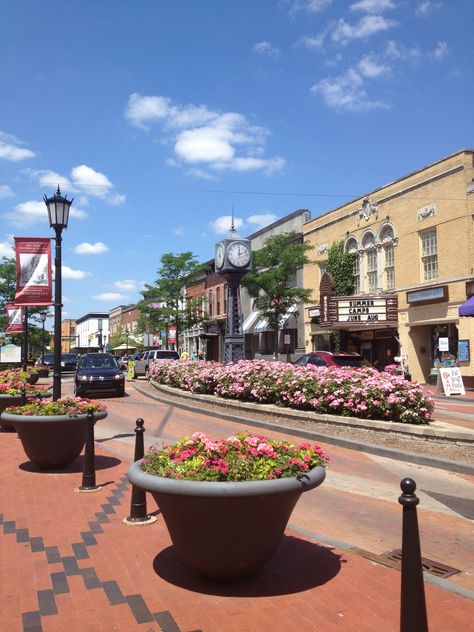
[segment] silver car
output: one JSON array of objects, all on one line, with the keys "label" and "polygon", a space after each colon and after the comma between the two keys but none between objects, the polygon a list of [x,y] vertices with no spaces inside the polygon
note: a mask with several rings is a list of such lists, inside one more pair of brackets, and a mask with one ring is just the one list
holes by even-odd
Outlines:
[{"label": "silver car", "polygon": [[149,376],[149,369],[150,363],[156,360],[170,359],[175,360],[179,359],[179,355],[177,351],[167,350],[151,349],[153,350],[146,351],[142,353],[139,359],[134,361],[133,374],[133,378],[136,379],[141,376],[145,376],[148,380]]}]

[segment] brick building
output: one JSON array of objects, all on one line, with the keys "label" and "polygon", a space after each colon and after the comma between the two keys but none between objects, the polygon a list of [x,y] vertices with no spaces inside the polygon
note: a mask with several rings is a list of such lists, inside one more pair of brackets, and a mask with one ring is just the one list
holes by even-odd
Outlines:
[{"label": "brick building", "polygon": [[[474,351],[474,318],[459,318],[459,308],[474,292],[474,151],[461,150],[318,217],[306,223],[303,231],[305,240],[314,246],[317,263],[304,269],[304,286],[313,289],[316,297],[322,288],[328,304],[317,301],[305,309],[305,349],[328,348],[330,330],[344,330],[347,349],[356,350],[382,366],[392,363],[397,356],[405,358],[414,379],[426,383],[435,379],[440,363],[458,358],[465,385],[474,387],[474,364],[470,358],[470,351]],[[328,287],[320,287],[327,262],[328,247],[339,240],[344,240],[346,250],[355,254],[354,274],[354,297],[328,297]]]}]

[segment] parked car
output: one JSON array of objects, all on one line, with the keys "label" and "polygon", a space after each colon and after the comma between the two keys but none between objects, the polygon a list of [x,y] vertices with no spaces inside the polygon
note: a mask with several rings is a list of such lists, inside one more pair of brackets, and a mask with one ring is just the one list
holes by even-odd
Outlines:
[{"label": "parked car", "polygon": [[[61,372],[73,372],[76,370],[78,361],[77,356],[73,353],[61,353]],[[37,360],[37,364],[40,365],[42,364],[52,370],[53,370],[54,366],[54,354],[45,354],[43,363],[41,358]]]},{"label": "parked car", "polygon": [[169,350],[151,349],[153,350],[146,351],[142,353],[139,359],[134,362],[133,376],[136,380],[139,376],[145,376],[148,380],[149,376],[149,364],[155,360],[171,359],[175,360],[179,359],[179,354],[175,351]]},{"label": "parked car", "polygon": [[121,369],[126,371],[127,369],[128,371],[128,362],[130,359],[130,357],[128,356],[123,356],[119,358],[118,359],[118,363]]},{"label": "parked car", "polygon": [[314,351],[304,355],[294,362],[294,364],[302,366],[310,365],[323,366],[354,367],[352,368],[373,367],[371,363],[358,353],[352,352],[341,352],[319,351]]},{"label": "parked car", "polygon": [[108,353],[86,353],[80,358],[75,375],[75,384],[74,391],[76,396],[84,396],[87,392],[94,391],[112,391],[118,396],[124,396],[125,392],[125,375],[114,356]]}]

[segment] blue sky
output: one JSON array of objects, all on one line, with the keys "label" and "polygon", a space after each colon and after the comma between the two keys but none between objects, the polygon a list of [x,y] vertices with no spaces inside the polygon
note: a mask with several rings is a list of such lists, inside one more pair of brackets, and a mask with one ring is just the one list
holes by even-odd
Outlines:
[{"label": "blue sky", "polygon": [[202,262],[212,258],[216,241],[227,233],[233,208],[239,233],[245,236],[299,208],[308,208],[314,217],[356,197],[463,148],[473,146],[473,0],[130,0],[3,0],[0,9],[0,255],[12,256],[12,236],[51,236],[42,195],[52,195],[60,182],[62,193],[74,198],[68,230],[63,235],[63,317],[76,318],[88,313],[138,301],[140,287],[156,279],[162,253],[192,250]]}]

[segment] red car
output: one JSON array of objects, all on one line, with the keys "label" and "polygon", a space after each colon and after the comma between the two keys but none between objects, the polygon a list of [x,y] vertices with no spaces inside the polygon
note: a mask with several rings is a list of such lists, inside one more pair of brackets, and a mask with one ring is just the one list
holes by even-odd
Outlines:
[{"label": "red car", "polygon": [[373,368],[373,365],[358,353],[348,352],[314,351],[304,355],[294,362],[294,364],[302,366],[310,365],[325,366],[351,367],[356,368],[369,367]]}]

